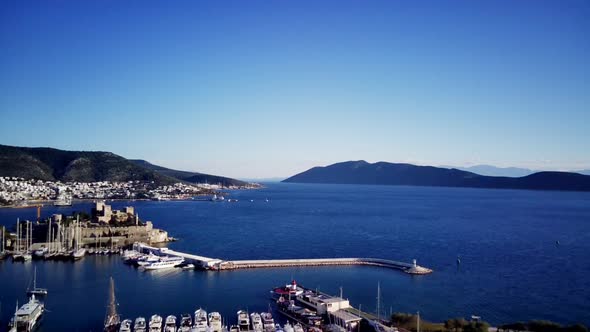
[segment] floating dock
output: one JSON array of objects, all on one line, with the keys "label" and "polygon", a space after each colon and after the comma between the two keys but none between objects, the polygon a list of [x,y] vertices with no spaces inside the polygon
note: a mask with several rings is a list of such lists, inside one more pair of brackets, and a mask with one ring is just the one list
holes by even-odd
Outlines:
[{"label": "floating dock", "polygon": [[431,269],[417,265],[416,260],[411,263],[407,263],[390,260],[374,258],[327,258],[305,259],[282,259],[260,260],[224,260],[189,254],[176,251],[165,248],[156,248],[143,243],[137,243],[132,247],[139,252],[152,252],[170,256],[182,257],[186,261],[197,265],[203,268],[213,270],[229,270],[261,268],[295,267],[318,266],[335,266],[354,265],[375,266],[400,270],[406,273],[418,275],[428,274],[434,272]]}]

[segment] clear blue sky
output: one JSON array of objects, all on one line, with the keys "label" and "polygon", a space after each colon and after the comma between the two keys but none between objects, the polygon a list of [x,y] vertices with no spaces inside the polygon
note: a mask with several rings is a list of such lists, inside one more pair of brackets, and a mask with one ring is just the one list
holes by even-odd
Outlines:
[{"label": "clear blue sky", "polygon": [[82,150],[108,150],[129,158],[142,158],[165,166],[237,177],[288,176],[316,165],[358,159],[438,165],[462,165],[482,163],[543,169],[590,169],[590,0],[525,1],[263,1],[4,1],[0,15],[0,144]]}]

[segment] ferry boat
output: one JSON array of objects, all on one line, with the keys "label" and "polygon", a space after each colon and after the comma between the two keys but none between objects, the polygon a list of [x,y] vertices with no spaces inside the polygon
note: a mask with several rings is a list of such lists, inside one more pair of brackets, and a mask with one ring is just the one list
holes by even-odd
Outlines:
[{"label": "ferry boat", "polygon": [[263,327],[265,331],[275,331],[275,323],[271,313],[269,312],[265,312],[260,314],[262,321]]},{"label": "ferry boat", "polygon": [[172,315],[170,315],[166,317],[165,324],[164,332],[176,332],[177,328],[176,323],[176,316]]},{"label": "ferry boat", "polygon": [[28,303],[25,304],[19,308],[15,311],[15,315],[12,319],[9,325],[11,331],[16,331],[18,332],[23,331],[28,332],[32,331],[36,328],[39,321],[45,309],[43,304],[36,299],[34,293],[30,298]]},{"label": "ferry boat", "polygon": [[249,329],[250,325],[250,320],[247,312],[242,310],[241,310],[237,312],[237,317],[238,323],[240,330],[242,330],[246,331]]},{"label": "ferry boat", "polygon": [[222,318],[219,312],[212,312],[208,314],[209,322],[209,324],[211,332],[222,332]]},{"label": "ferry boat", "polygon": [[144,317],[139,317],[137,318],[136,318],[133,330],[135,332],[146,332],[146,321]]},{"label": "ferry boat", "polygon": [[154,270],[161,269],[172,268],[183,263],[184,262],[184,258],[180,257],[162,257],[158,261],[150,263],[146,265],[143,265],[143,268],[147,270]]},{"label": "ferry boat", "polygon": [[192,319],[190,315],[191,314],[183,314],[181,315],[180,326],[177,332],[190,332],[192,325]]},{"label": "ferry boat", "polygon": [[36,271],[36,267],[35,266],[34,273],[33,284],[33,288],[28,290],[27,293],[29,295],[35,295],[40,296],[38,295],[44,296],[48,294],[48,293],[47,289],[43,288],[38,288],[36,284],[36,275],[37,275]]},{"label": "ferry boat", "polygon": [[119,330],[119,332],[131,332],[132,321],[129,319],[125,319],[121,324]]},{"label": "ferry boat", "polygon": [[153,316],[152,314],[149,324],[149,332],[161,332],[162,330],[162,317],[156,314],[154,314]]},{"label": "ferry boat", "polygon": [[201,332],[206,332],[208,328],[207,312],[201,308],[199,308],[199,309],[195,311],[194,326],[194,331]]},{"label": "ferry boat", "polygon": [[253,331],[258,332],[262,332],[263,330],[263,326],[261,316],[257,313],[255,312],[251,314],[250,313],[251,323]]}]

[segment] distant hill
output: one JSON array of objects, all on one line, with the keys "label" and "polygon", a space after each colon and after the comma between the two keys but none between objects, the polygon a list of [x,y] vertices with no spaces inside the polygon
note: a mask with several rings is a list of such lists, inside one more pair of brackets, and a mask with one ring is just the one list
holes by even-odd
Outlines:
[{"label": "distant hill", "polygon": [[151,181],[163,184],[177,182],[177,180],[137,165],[122,157],[110,152],[67,151],[50,148],[31,148],[0,145],[0,176],[12,176],[30,179],[89,182],[100,181],[130,181],[134,180]]},{"label": "distant hill", "polygon": [[586,175],[590,175],[590,169],[586,170],[582,170],[576,171],[574,172],[582,174]]},{"label": "distant hill", "polygon": [[144,160],[129,160],[132,162],[144,168],[155,171],[157,173],[166,176],[178,179],[185,182],[197,183],[221,184],[224,186],[243,186],[249,183],[239,180],[225,177],[207,174],[194,172],[175,170],[152,164]]},{"label": "distant hill", "polygon": [[520,177],[526,176],[535,173],[536,171],[524,168],[511,167],[507,167],[503,168],[490,165],[473,165],[475,166],[466,167],[444,166],[439,166],[446,168],[453,168],[474,173],[481,175],[490,176]]},{"label": "distant hill", "polygon": [[154,181],[155,184],[162,185],[185,181],[193,183],[199,182],[204,183],[230,185],[245,185],[243,181],[212,175],[190,172],[177,171],[154,165],[142,160],[129,160],[110,152],[90,151],[68,151],[49,148],[34,148],[0,145],[0,176],[22,177],[28,179],[39,179],[47,181],[73,181],[84,182],[107,181],[119,182],[140,180],[141,181]]},{"label": "distant hill", "polygon": [[322,167],[315,167],[286,179],[282,182],[303,183],[359,184],[394,185],[430,186],[489,188],[518,189],[555,190],[590,191],[590,176],[565,172],[540,172],[519,178],[485,176],[466,171],[428,166],[418,166],[410,164],[379,162],[371,164],[364,161],[349,161]]}]

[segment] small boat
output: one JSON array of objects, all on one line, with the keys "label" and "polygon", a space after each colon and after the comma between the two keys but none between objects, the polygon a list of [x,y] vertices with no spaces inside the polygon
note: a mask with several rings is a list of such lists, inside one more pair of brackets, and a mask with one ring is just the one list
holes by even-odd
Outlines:
[{"label": "small boat", "polygon": [[275,331],[278,332],[284,332],[283,328],[281,328],[281,326],[277,323],[275,326]]},{"label": "small boat", "polygon": [[42,246],[42,247],[34,251],[33,254],[36,257],[41,258],[45,256],[48,251],[48,248],[44,246]]},{"label": "small boat", "polygon": [[237,317],[238,325],[241,331],[242,330],[246,331],[249,329],[250,325],[250,320],[247,312],[243,310],[241,310],[237,312]]},{"label": "small boat", "polygon": [[250,318],[253,331],[258,332],[262,332],[263,330],[263,326],[261,316],[257,313],[255,312],[250,314]]},{"label": "small boat", "polygon": [[177,327],[176,324],[176,316],[172,315],[170,315],[166,317],[165,324],[164,332],[176,332]]},{"label": "small boat", "polygon": [[17,309],[14,316],[9,323],[10,331],[33,331],[37,326],[37,324],[45,310],[44,305],[35,298],[35,295],[31,295],[29,302],[19,308],[17,303]]},{"label": "small boat", "polygon": [[181,315],[180,326],[177,332],[190,332],[192,325],[192,319],[190,315],[191,314],[183,314]]},{"label": "small boat", "polygon": [[199,309],[195,311],[194,327],[194,331],[199,332],[207,332],[208,326],[207,311],[204,310],[200,308]]},{"label": "small boat", "polygon": [[123,320],[120,326],[119,331],[120,332],[131,332],[132,321],[130,319],[127,319]]},{"label": "small boat", "polygon": [[219,312],[212,312],[208,314],[209,321],[209,325],[211,330],[211,332],[222,332],[222,318]]},{"label": "small boat", "polygon": [[155,314],[151,316],[149,324],[149,332],[161,332],[162,330],[162,317],[156,314]]},{"label": "small boat", "polygon": [[303,326],[299,323],[295,324],[293,328],[294,328],[294,332],[304,332]]},{"label": "small boat", "polygon": [[262,319],[263,327],[265,331],[275,331],[276,327],[275,328],[275,323],[271,313],[269,312],[263,312],[265,313],[261,313],[260,315]]},{"label": "small boat", "polygon": [[36,275],[37,275],[36,271],[37,271],[35,266],[34,272],[33,287],[33,288],[28,290],[27,293],[29,295],[35,295],[40,296],[38,295],[44,296],[48,294],[48,293],[47,289],[43,288],[38,288],[36,284]]},{"label": "small boat", "polygon": [[146,327],[147,327],[145,318],[143,317],[139,317],[137,318],[136,318],[133,330],[135,332],[146,332]]},{"label": "small boat", "polygon": [[239,326],[235,325],[231,325],[231,328],[230,326],[229,332],[239,332],[241,331]]},{"label": "small boat", "polygon": [[286,332],[295,332],[293,326],[289,323],[287,322],[283,327],[283,331]]}]

